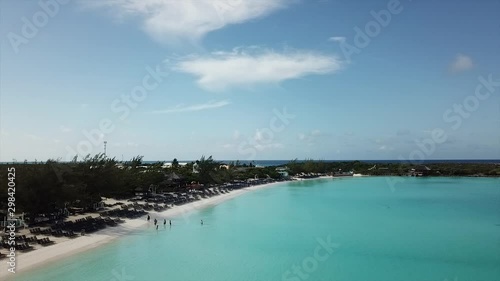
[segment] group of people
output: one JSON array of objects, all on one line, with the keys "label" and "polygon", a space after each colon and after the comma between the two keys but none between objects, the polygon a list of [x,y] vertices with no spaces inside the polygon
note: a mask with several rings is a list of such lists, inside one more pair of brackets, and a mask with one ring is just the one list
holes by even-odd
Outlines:
[{"label": "group of people", "polygon": [[[155,224],[157,231],[158,229],[158,225],[159,227],[158,221],[155,217],[154,222],[154,226]],[[147,221],[149,222],[151,218],[149,214],[147,217]],[[166,225],[166,219],[164,219],[163,224],[165,227]],[[171,227],[172,223],[171,220],[169,220],[169,224]],[[201,223],[202,226],[204,223],[202,219],[200,223]]]},{"label": "group of people", "polygon": [[[154,222],[154,226],[155,224],[157,231],[158,229],[158,225],[159,227],[158,221],[155,217]],[[149,222],[151,218],[149,214],[147,217],[147,221]],[[164,219],[163,224],[165,227],[167,222],[166,219]],[[169,220],[169,225],[171,226],[172,224],[171,220]]]}]

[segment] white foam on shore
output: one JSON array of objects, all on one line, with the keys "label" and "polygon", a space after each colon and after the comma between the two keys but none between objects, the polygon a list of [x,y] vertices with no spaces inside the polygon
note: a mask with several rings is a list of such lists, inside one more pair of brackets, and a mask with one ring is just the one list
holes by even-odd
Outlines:
[{"label": "white foam on shore", "polygon": [[[29,252],[23,253],[16,251],[16,272],[22,272],[39,267],[49,262],[53,262],[64,258],[99,246],[109,242],[114,239],[127,234],[131,232],[145,227],[149,223],[145,220],[147,215],[137,219],[125,219],[125,222],[115,227],[108,227],[95,233],[56,243],[56,244]],[[161,219],[166,219],[175,218],[206,207],[216,205],[251,191],[267,188],[284,182],[276,182],[268,184],[258,185],[235,190],[231,192],[192,202],[166,210],[162,212],[148,212],[154,218],[159,218],[161,223]],[[14,274],[7,271],[8,267],[7,262],[2,262],[0,273],[0,280],[8,280],[8,276]]]}]

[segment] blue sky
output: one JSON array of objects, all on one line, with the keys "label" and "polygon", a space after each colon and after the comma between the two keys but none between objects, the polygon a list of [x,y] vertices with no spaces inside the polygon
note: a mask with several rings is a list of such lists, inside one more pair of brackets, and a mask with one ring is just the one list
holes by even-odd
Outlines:
[{"label": "blue sky", "polygon": [[500,16],[500,1],[425,1],[261,0],[94,0],[82,1],[55,0],[27,1],[5,0],[1,2],[0,104],[0,161],[62,159],[103,151],[103,141],[107,141],[107,153],[119,159],[142,155],[148,160],[197,159],[202,155],[212,155],[217,159],[405,159],[500,159]]}]

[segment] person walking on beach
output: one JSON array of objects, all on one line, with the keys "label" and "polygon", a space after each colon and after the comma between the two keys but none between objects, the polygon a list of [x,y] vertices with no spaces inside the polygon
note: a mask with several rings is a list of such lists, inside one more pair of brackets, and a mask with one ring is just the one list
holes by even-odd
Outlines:
[{"label": "person walking on beach", "polygon": [[164,223],[163,223],[165,227],[166,225],[166,219],[164,219]]},{"label": "person walking on beach", "polygon": [[154,225],[157,225],[157,219],[155,217],[154,221]]},{"label": "person walking on beach", "polygon": [[148,223],[150,220],[150,216],[148,214],[147,219]]}]

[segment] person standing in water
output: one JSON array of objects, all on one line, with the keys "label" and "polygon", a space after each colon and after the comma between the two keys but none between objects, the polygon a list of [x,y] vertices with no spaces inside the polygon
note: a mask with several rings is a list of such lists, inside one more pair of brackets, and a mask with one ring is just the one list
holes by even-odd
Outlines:
[{"label": "person standing in water", "polygon": [[158,230],[158,226],[160,225],[156,225],[156,230]]},{"label": "person standing in water", "polygon": [[166,223],[166,219],[164,219],[164,223],[163,223],[165,227]]},{"label": "person standing in water", "polygon": [[155,217],[154,221],[154,225],[157,225],[157,219]]},{"label": "person standing in water", "polygon": [[203,225],[203,220],[201,220],[201,225]]},{"label": "person standing in water", "polygon": [[171,220],[169,220],[169,224],[171,227],[172,223]]}]

